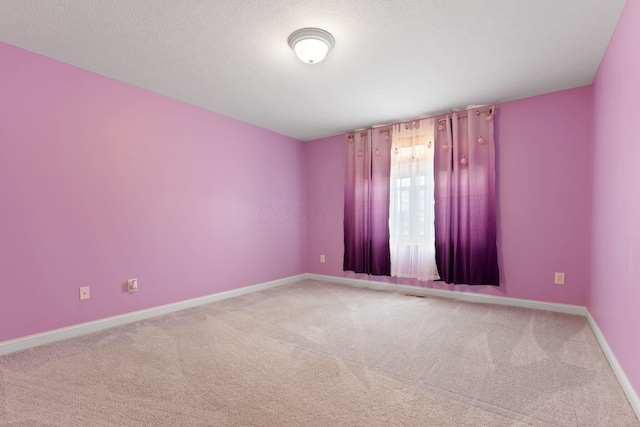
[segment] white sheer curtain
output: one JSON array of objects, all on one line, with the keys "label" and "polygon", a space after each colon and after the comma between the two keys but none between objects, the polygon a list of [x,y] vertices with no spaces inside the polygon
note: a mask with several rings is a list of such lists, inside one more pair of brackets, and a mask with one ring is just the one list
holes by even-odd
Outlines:
[{"label": "white sheer curtain", "polygon": [[390,175],[390,208],[389,217],[391,268],[391,275],[396,277],[415,278],[423,281],[439,279],[435,256],[434,193],[434,135],[435,119],[429,118],[407,124],[401,124],[392,126],[391,168]]}]

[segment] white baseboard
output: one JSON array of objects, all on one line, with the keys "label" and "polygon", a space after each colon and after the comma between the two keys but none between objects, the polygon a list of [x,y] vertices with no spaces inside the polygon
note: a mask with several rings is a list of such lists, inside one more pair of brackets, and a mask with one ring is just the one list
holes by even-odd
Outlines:
[{"label": "white baseboard", "polygon": [[418,287],[418,286],[401,285],[369,280],[336,277],[314,274],[307,274],[308,279],[344,284],[362,287],[366,287],[379,290],[384,290],[422,295],[435,296],[471,302],[486,303],[519,307],[586,316],[588,312],[584,306],[545,302],[514,298],[448,290]]},{"label": "white baseboard", "polygon": [[67,327],[6,341],[0,343],[0,355],[6,354],[90,333],[117,326],[126,324],[193,307],[250,293],[296,282],[307,278],[306,274],[299,275],[214,294],[133,312]]},{"label": "white baseboard", "polygon": [[640,398],[629,381],[613,352],[609,346],[605,338],[591,314],[588,311],[586,317],[612,369],[620,383],[637,417],[640,421]]},{"label": "white baseboard", "polygon": [[618,379],[636,415],[640,421],[640,400],[638,396],[600,330],[587,308],[583,306],[544,302],[521,299],[464,292],[425,288],[414,286],[392,284],[383,282],[312,274],[306,274],[308,279],[370,288],[378,290],[384,290],[431,296],[435,296],[471,302],[487,303],[536,309],[585,316],[592,329],[611,367]]}]

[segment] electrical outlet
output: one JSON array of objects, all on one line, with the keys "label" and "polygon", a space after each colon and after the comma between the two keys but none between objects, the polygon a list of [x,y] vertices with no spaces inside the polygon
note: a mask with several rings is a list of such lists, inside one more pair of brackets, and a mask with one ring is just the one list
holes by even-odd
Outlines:
[{"label": "electrical outlet", "polygon": [[138,289],[138,279],[136,278],[132,279],[129,279],[127,283],[128,283],[128,291],[131,292],[136,292]]},{"label": "electrical outlet", "polygon": [[326,255],[322,254],[320,256],[320,263],[325,263],[325,256]]},{"label": "electrical outlet", "polygon": [[557,285],[564,285],[565,283],[565,273],[561,272],[555,272],[555,276],[554,283]]},{"label": "electrical outlet", "polygon": [[80,287],[80,300],[85,300],[90,298],[90,295],[89,286],[84,286],[86,287]]}]

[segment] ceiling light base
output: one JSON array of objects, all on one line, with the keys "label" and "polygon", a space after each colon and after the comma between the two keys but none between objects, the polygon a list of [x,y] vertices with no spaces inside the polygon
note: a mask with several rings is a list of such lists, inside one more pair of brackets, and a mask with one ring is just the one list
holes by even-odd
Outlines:
[{"label": "ceiling light base", "polygon": [[294,32],[289,36],[288,41],[289,46],[293,49],[300,60],[305,63],[314,64],[321,62],[326,56],[329,51],[335,45],[335,40],[331,34],[324,30],[316,28],[304,28]]}]

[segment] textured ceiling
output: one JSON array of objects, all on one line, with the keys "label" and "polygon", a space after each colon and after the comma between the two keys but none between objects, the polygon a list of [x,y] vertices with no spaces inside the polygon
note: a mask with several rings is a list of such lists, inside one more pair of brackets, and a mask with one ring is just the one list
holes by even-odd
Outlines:
[{"label": "textured ceiling", "polygon": [[[403,0],[178,0],[0,0],[0,40],[5,42],[158,93],[301,140],[310,140],[369,126],[414,118],[474,104],[494,103],[591,84],[626,0]],[[332,33],[337,42],[325,61],[311,66],[298,61],[286,41],[291,32],[304,27],[320,27]]]}]

